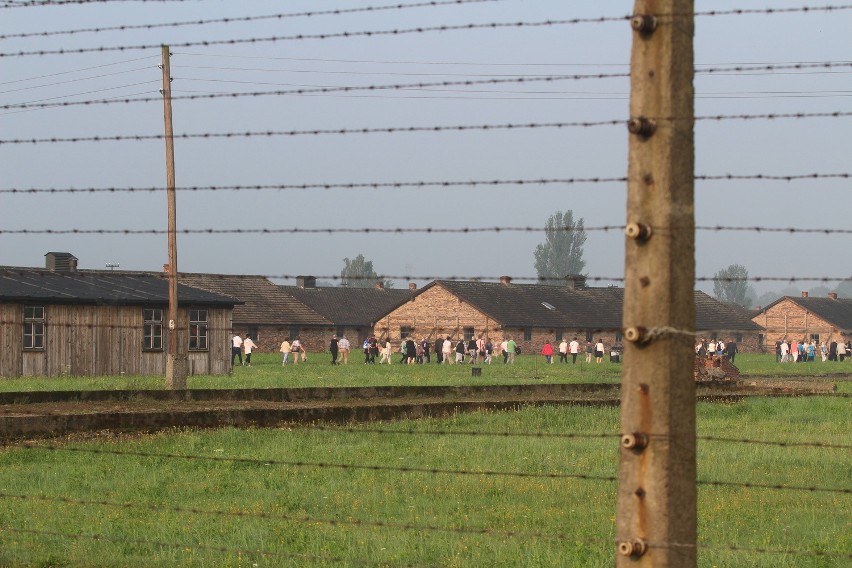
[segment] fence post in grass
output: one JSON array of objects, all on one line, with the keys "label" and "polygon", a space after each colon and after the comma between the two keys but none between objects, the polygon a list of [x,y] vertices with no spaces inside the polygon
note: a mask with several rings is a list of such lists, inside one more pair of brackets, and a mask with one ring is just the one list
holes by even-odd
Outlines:
[{"label": "fence post in grass", "polygon": [[636,0],[632,26],[631,86],[624,306],[625,358],[622,381],[620,466],[617,511],[617,567],[696,567],[696,484],[694,356],[692,331],[695,325],[694,288],[694,223],[693,58],[694,0]]}]

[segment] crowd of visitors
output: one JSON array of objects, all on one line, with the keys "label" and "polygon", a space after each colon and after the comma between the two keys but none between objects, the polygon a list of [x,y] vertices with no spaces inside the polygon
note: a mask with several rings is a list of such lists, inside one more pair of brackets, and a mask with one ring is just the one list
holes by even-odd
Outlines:
[{"label": "crowd of visitors", "polygon": [[[496,344],[482,335],[476,338],[454,340],[451,336],[439,337],[432,344],[428,339],[409,337],[401,340],[396,352],[400,355],[399,364],[430,364],[434,354],[436,364],[491,364],[495,357],[505,364],[513,364],[521,349],[511,336]],[[372,335],[363,341],[364,364],[380,364],[393,364],[394,348],[389,339],[382,342]],[[548,340],[541,351],[548,364],[553,364],[557,351],[562,363],[567,363],[569,354],[574,365],[582,349],[580,342],[575,336],[570,342],[564,339],[556,347]],[[307,353],[298,336],[292,338],[286,337],[280,345],[279,351],[282,355],[282,365],[295,364],[307,361]],[[243,366],[251,366],[251,353],[257,346],[248,334],[244,339],[237,333],[232,339],[232,368],[237,360]],[[352,345],[345,335],[332,335],[328,345],[332,365],[349,364]],[[603,362],[605,347],[602,340],[598,338],[597,342],[587,341],[585,347],[586,363],[590,363],[593,355],[597,364]],[[613,361],[617,354],[613,352],[610,357]]]},{"label": "crowd of visitors", "polygon": [[701,356],[727,356],[733,364],[739,349],[737,343],[732,339],[728,339],[726,343],[723,339],[713,339],[707,340],[700,338],[695,345],[695,354]]},{"label": "crowd of visitors", "polygon": [[808,341],[807,339],[797,340],[790,340],[786,339],[777,340],[775,346],[776,362],[815,362],[818,356],[822,362],[831,361],[843,361],[852,356],[852,342],[830,341],[827,345],[824,341],[818,345],[815,340]]}]

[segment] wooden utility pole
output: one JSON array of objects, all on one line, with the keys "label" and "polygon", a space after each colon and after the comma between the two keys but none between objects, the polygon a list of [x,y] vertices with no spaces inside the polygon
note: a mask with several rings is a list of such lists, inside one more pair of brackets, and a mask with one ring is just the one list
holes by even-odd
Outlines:
[{"label": "wooden utility pole", "polygon": [[176,190],[171,98],[170,51],[168,45],[162,45],[162,66],[165,131],[168,214],[168,282],[169,286],[168,335],[168,351],[166,365],[166,384],[169,389],[186,389],[187,369],[187,360],[178,318],[177,267]]},{"label": "wooden utility pole", "polygon": [[624,313],[625,358],[622,381],[621,425],[622,429],[617,514],[617,567],[696,567],[696,491],[695,402],[693,332],[695,324],[694,287],[694,185],[693,0],[636,0],[632,28],[631,87]]}]

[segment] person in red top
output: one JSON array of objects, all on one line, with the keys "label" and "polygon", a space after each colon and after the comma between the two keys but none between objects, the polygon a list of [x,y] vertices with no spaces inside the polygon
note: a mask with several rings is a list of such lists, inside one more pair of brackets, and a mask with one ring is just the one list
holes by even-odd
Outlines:
[{"label": "person in red top", "polygon": [[551,341],[547,341],[540,353],[545,356],[547,364],[553,364],[553,348],[550,342]]}]

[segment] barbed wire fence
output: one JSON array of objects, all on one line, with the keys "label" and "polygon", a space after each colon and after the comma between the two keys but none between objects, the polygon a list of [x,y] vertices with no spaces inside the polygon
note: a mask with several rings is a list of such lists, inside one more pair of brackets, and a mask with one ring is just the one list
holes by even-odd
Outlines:
[{"label": "barbed wire fence", "polygon": [[[395,473],[402,475],[526,478],[560,481],[618,482],[616,475],[566,471],[537,473],[525,471],[424,467],[409,467],[324,461],[314,462],[256,458],[234,458],[184,454],[95,449],[67,445],[27,444],[20,447],[30,452],[65,453],[182,461],[230,462],[253,466]],[[345,517],[336,518],[251,511],[231,511],[173,506],[165,508],[178,515],[250,518],[312,525],[343,526],[464,535],[483,535],[512,539],[540,539],[612,547],[623,544],[616,539],[474,526],[456,527]],[[175,43],[177,48],[354,38],[395,37],[403,35],[631,22],[633,14],[624,16],[515,22],[494,22],[282,36],[272,36]],[[383,127],[328,129],[211,132],[176,134],[175,139],[248,138],[446,132],[579,128],[625,125],[623,118],[604,121]],[[501,179],[474,181],[436,181],[186,186],[178,191],[234,191],[360,189],[390,190],[405,187],[476,187],[596,184],[625,184],[627,177],[591,177],[587,178]],[[197,549],[219,554],[291,559],[304,562],[372,565],[376,561],[357,558],[283,553],[279,550],[206,546],[197,542],[168,542],[102,534],[61,532],[15,525],[4,519],[0,538],[14,534],[65,540],[88,540],[175,549]],[[350,87],[323,87],[270,91],[194,94],[173,97],[179,99],[247,98],[474,86],[626,78],[629,72],[518,77]],[[98,27],[51,32],[26,32],[0,36],[0,40],[165,27],[200,26],[209,24],[422,8],[493,2],[501,0],[452,0],[285,14],[279,14],[127,26]],[[290,227],[179,229],[180,234],[218,235],[287,234],[447,234],[538,232],[538,227],[370,227],[352,228],[336,227],[304,229]],[[568,440],[623,439],[633,433],[478,432],[474,431],[415,432],[411,430],[340,428],[313,424],[313,430],[388,436],[441,436],[509,439],[519,437]],[[700,542],[646,542],[648,548],[690,549],[846,560],[852,559],[852,553],[772,547],[753,547]],[[163,505],[22,493],[0,490],[0,500],[62,504],[76,507],[148,511],[163,510]],[[795,494],[826,493],[838,496],[841,511],[852,488],[813,485],[696,479],[698,488],[732,487],[744,490],[791,492]],[[689,120],[714,122],[795,119],[843,119],[852,113],[839,110],[826,112],[720,114],[694,117],[650,117],[659,122]],[[108,134],[94,136],[14,138],[0,140],[0,146],[164,140],[164,134]],[[719,436],[698,436],[698,440],[709,443],[848,451],[850,445],[829,441],[765,440]],[[0,105],[0,110],[17,111],[80,106],[162,102],[161,96],[141,96],[81,101],[37,101]],[[849,173],[713,174],[693,177],[695,181],[718,182],[738,180],[789,182],[808,179],[849,179]],[[28,188],[0,188],[0,193],[14,195],[127,193],[165,191],[164,187],[70,187]],[[0,235],[161,235],[167,232],[159,229],[104,229],[79,227],[67,229],[0,229]],[[708,225],[694,227],[699,231],[847,235],[852,231],[844,227],[826,228]],[[851,62],[820,62],[783,65],[741,65],[695,70],[698,74],[850,68]],[[694,13],[699,17],[820,13],[833,13],[852,10],[850,5],[810,7],[720,10]],[[3,58],[151,50],[160,45],[130,45],[0,52]],[[844,274],[816,276],[754,276],[724,281],[837,282],[849,278]],[[50,7],[67,4],[104,3],[110,0],[36,0],[23,2],[5,2],[0,8]],[[498,280],[500,276],[444,276],[380,275],[381,279],[459,279]],[[660,328],[650,332],[659,335],[696,335],[690,330]],[[625,226],[611,225],[584,228],[593,232],[624,232]],[[590,275],[588,281],[624,282],[625,277]],[[382,561],[381,565],[426,566],[431,564]],[[675,233],[684,227],[654,227],[655,231]],[[294,279],[296,274],[271,274],[268,279]],[[667,14],[660,21],[689,17],[693,14]],[[539,279],[517,275],[513,280],[534,282]],[[716,277],[698,276],[696,282],[711,282]],[[319,276],[336,282],[340,275]],[[169,0],[138,0],[142,2],[164,2]]]}]

